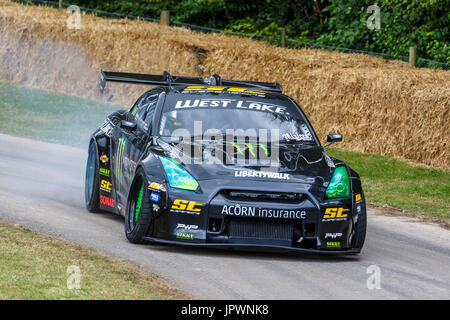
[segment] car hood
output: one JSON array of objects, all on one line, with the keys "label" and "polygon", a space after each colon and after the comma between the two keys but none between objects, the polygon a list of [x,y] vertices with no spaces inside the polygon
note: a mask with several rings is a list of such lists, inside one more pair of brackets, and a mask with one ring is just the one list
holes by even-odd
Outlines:
[{"label": "car hood", "polygon": [[[181,164],[193,177],[200,181],[210,179],[235,180],[241,181],[246,180],[280,182],[292,183],[313,184],[322,187],[327,187],[333,173],[335,165],[331,158],[326,154],[322,147],[317,146],[284,143],[286,144],[277,144],[278,150],[278,156],[271,159],[270,166],[253,159],[253,163],[231,164],[226,164],[222,161],[215,159],[215,162],[205,160],[200,157],[186,155],[180,151],[188,149],[191,145],[195,147],[194,143],[184,144],[168,142],[159,139],[158,144],[161,148],[160,155],[170,158]],[[204,145],[201,150],[205,150]],[[191,153],[195,155],[195,150]]]}]

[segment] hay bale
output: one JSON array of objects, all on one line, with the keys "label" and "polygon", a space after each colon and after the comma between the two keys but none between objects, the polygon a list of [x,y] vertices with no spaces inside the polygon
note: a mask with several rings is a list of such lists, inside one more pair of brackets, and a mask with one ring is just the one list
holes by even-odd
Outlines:
[{"label": "hay bale", "polygon": [[310,49],[293,49],[279,48],[249,39],[219,34],[200,34],[184,28],[168,27],[143,21],[115,20],[83,15],[81,30],[69,30],[66,25],[68,13],[47,7],[25,6],[5,0],[0,0],[0,76],[3,80],[20,82],[26,85],[88,98],[131,105],[147,87],[118,84],[109,85],[103,97],[98,94],[98,74],[100,69],[144,73],[161,73],[165,70],[177,75],[209,75],[218,72],[223,78],[281,82],[286,94],[292,97],[304,108],[320,138],[324,139],[328,133],[337,132],[344,134],[343,147],[352,150],[393,156],[436,167],[450,168],[449,147],[450,71],[413,68],[403,61],[388,61],[381,58],[358,54],[350,54]]}]

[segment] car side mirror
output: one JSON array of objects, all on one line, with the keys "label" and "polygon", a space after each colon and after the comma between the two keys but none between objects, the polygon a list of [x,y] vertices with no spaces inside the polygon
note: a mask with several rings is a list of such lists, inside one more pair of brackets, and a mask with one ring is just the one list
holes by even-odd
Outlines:
[{"label": "car side mirror", "polygon": [[136,123],[124,120],[122,120],[120,124],[120,127],[128,131],[132,131],[136,129],[137,125]]},{"label": "car side mirror", "polygon": [[340,142],[344,139],[343,138],[342,134],[328,134],[327,137],[327,143],[328,141],[330,145],[331,144],[335,142]]}]

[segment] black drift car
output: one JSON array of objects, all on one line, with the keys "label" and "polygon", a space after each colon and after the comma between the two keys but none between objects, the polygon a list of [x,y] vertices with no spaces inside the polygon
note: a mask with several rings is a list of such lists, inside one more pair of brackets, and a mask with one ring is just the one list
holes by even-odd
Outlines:
[{"label": "black drift car", "polygon": [[[347,254],[360,253],[364,242],[366,231],[366,206],[360,178],[348,165],[327,155],[303,111],[293,99],[281,93],[281,85],[273,83],[225,80],[216,75],[206,78],[175,77],[165,72],[162,76],[101,71],[100,91],[104,90],[106,81],[157,85],[139,98],[130,110],[120,110],[109,115],[104,123],[91,137],[86,172],[85,189],[86,207],[93,212],[106,211],[125,216],[125,231],[127,239],[133,243],[154,242],[215,247],[243,247],[284,249],[312,253]],[[343,140],[340,134],[331,134],[326,138],[329,143]]]}]

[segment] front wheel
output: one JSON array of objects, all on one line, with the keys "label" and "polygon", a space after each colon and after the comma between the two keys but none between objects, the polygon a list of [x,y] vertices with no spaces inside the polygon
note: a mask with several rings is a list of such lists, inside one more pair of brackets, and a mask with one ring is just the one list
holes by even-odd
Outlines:
[{"label": "front wheel", "polygon": [[363,201],[361,204],[362,207],[358,217],[355,227],[353,246],[353,248],[360,249],[362,249],[363,246],[365,241],[366,236],[367,222],[367,214],[365,200],[363,195]]},{"label": "front wheel", "polygon": [[125,233],[128,240],[133,243],[143,243],[143,237],[146,236],[152,225],[152,211],[147,184],[147,179],[142,168],[139,168],[133,182],[129,193],[125,218]]},{"label": "front wheel", "polygon": [[88,158],[86,166],[85,185],[85,198],[86,208],[91,212],[96,213],[101,212],[99,205],[99,180],[98,173],[99,169],[98,162],[98,153],[96,143],[93,141],[91,141],[89,146],[88,153]]}]

